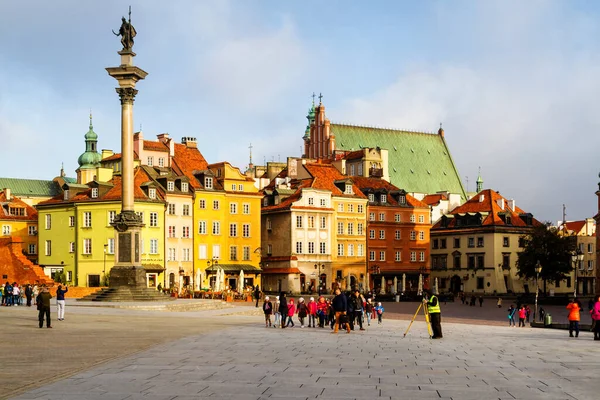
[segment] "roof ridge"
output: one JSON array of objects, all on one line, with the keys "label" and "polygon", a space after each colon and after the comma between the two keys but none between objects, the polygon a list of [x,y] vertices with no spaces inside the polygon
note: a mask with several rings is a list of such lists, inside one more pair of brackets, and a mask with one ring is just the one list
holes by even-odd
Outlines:
[{"label": "roof ridge", "polygon": [[407,133],[433,134],[438,134],[433,131],[415,130],[395,128],[389,127],[385,127],[374,125],[359,125],[348,123],[340,122],[342,123],[332,122],[331,121],[331,125],[335,125],[352,127],[361,128],[367,128],[384,130],[400,132]]}]

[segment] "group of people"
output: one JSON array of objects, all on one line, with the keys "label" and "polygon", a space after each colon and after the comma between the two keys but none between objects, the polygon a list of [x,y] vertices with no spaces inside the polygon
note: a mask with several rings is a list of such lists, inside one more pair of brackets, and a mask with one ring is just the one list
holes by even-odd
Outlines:
[{"label": "group of people", "polygon": [[[568,315],[569,325],[569,337],[578,337],[580,330],[579,324],[581,319],[581,312],[583,309],[581,302],[576,298],[570,300],[570,302],[566,307],[569,313]],[[591,331],[594,332],[594,340],[600,340],[600,295],[596,295],[588,304],[589,312],[592,320]]]},{"label": "group of people", "polygon": [[[50,301],[52,298],[48,286],[42,286],[27,284],[24,287],[16,283],[7,283],[0,285],[0,304],[3,306],[18,306],[23,305],[23,300],[26,299],[26,306],[31,307],[33,302],[38,311],[38,316],[39,328],[42,328],[45,321],[47,328],[52,328],[51,321],[51,306]],[[63,321],[65,312],[65,295],[68,291],[68,286],[63,286],[59,284],[56,291],[56,301],[59,321]]]},{"label": "group of people", "polygon": [[477,301],[478,302],[480,307],[484,306],[483,305],[484,299],[482,296],[476,297],[474,294],[468,299],[466,294],[462,291],[459,295],[460,301],[461,299],[462,304],[472,306],[476,306]]},{"label": "group of people", "polygon": [[16,282],[10,283],[8,281],[4,284],[0,285],[0,305],[5,306],[21,306],[25,302],[27,306],[32,306],[32,299],[35,299],[39,293],[39,289],[37,285],[26,284],[26,286],[20,285]]},{"label": "group of people", "polygon": [[522,304],[518,304],[516,308],[512,303],[508,309],[508,313],[509,325],[511,327],[516,327],[515,316],[516,314],[519,319],[519,327],[525,327],[525,324],[530,322],[531,310],[529,306]]},{"label": "group of people", "polygon": [[368,327],[376,317],[379,325],[383,320],[384,307],[380,303],[374,304],[371,297],[366,298],[357,290],[343,294],[340,289],[336,289],[335,296],[331,300],[322,296],[316,300],[312,296],[307,303],[303,297],[299,298],[297,305],[293,298],[287,299],[286,294],[282,291],[273,303],[267,295],[264,299],[263,306],[266,327],[279,327],[283,328],[295,326],[294,317],[298,319],[301,328],[308,327],[316,328],[317,324],[321,329],[328,325],[336,334],[340,327],[349,333],[358,325],[360,331],[365,330],[363,324],[366,320]]}]

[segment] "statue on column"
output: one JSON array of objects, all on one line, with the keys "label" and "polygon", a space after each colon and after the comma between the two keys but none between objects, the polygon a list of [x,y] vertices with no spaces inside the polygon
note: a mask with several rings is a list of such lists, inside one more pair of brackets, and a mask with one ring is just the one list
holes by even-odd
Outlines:
[{"label": "statue on column", "polygon": [[122,17],[122,23],[118,33],[112,31],[115,36],[121,36],[121,42],[123,46],[123,51],[127,51],[131,53],[134,42],[134,38],[136,35],[136,31],[131,22],[131,6],[129,9],[129,20],[126,20],[125,17]]}]

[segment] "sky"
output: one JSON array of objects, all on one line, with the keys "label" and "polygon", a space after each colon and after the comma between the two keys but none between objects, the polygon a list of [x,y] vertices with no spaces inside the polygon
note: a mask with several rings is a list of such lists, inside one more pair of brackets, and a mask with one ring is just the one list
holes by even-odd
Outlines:
[{"label": "sky", "polygon": [[192,0],[146,0],[81,2],[76,0],[4,0],[0,2],[0,176],[52,180],[63,163],[68,176],[74,176],[78,157],[85,149],[84,136],[88,129],[90,108],[99,148],[120,151],[120,105],[114,82],[104,68],[119,65],[120,39],[113,35],[131,3],[135,30],[135,64],[150,74],[138,84],[134,110],[135,127],[149,140],[166,131],[179,142],[183,136],[197,137],[199,148],[209,162],[228,161],[244,170],[248,163],[250,142],[255,165],[301,155],[307,112],[314,93],[322,93],[327,115],[332,122],[434,132],[443,123],[446,140],[466,190],[474,191],[479,168],[486,188],[494,189],[543,222],[562,220],[562,204],[566,205],[567,221],[593,217],[597,211],[600,135],[600,48],[599,1],[493,1],[364,1]]}]

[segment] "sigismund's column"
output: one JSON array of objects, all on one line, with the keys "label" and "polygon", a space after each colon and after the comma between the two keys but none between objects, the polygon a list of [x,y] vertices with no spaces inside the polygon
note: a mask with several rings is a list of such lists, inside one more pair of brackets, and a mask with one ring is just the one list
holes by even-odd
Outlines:
[{"label": "sigismund's column", "polygon": [[133,105],[135,97],[138,91],[135,87],[136,83],[147,76],[147,72],[133,65],[133,59],[136,54],[132,51],[133,39],[137,34],[131,23],[131,9],[128,22],[123,16],[121,26],[118,33],[113,32],[116,36],[121,36],[122,50],[117,53],[121,56],[121,66],[105,68],[109,75],[117,80],[119,87],[115,88],[121,103],[121,153],[122,161],[121,176],[122,194],[121,213],[117,215],[111,225],[115,227],[115,266],[111,269],[109,283],[110,287],[146,287],[146,274],[140,259],[141,237],[141,229],[144,225],[142,219],[134,212],[134,194],[133,131]]}]

